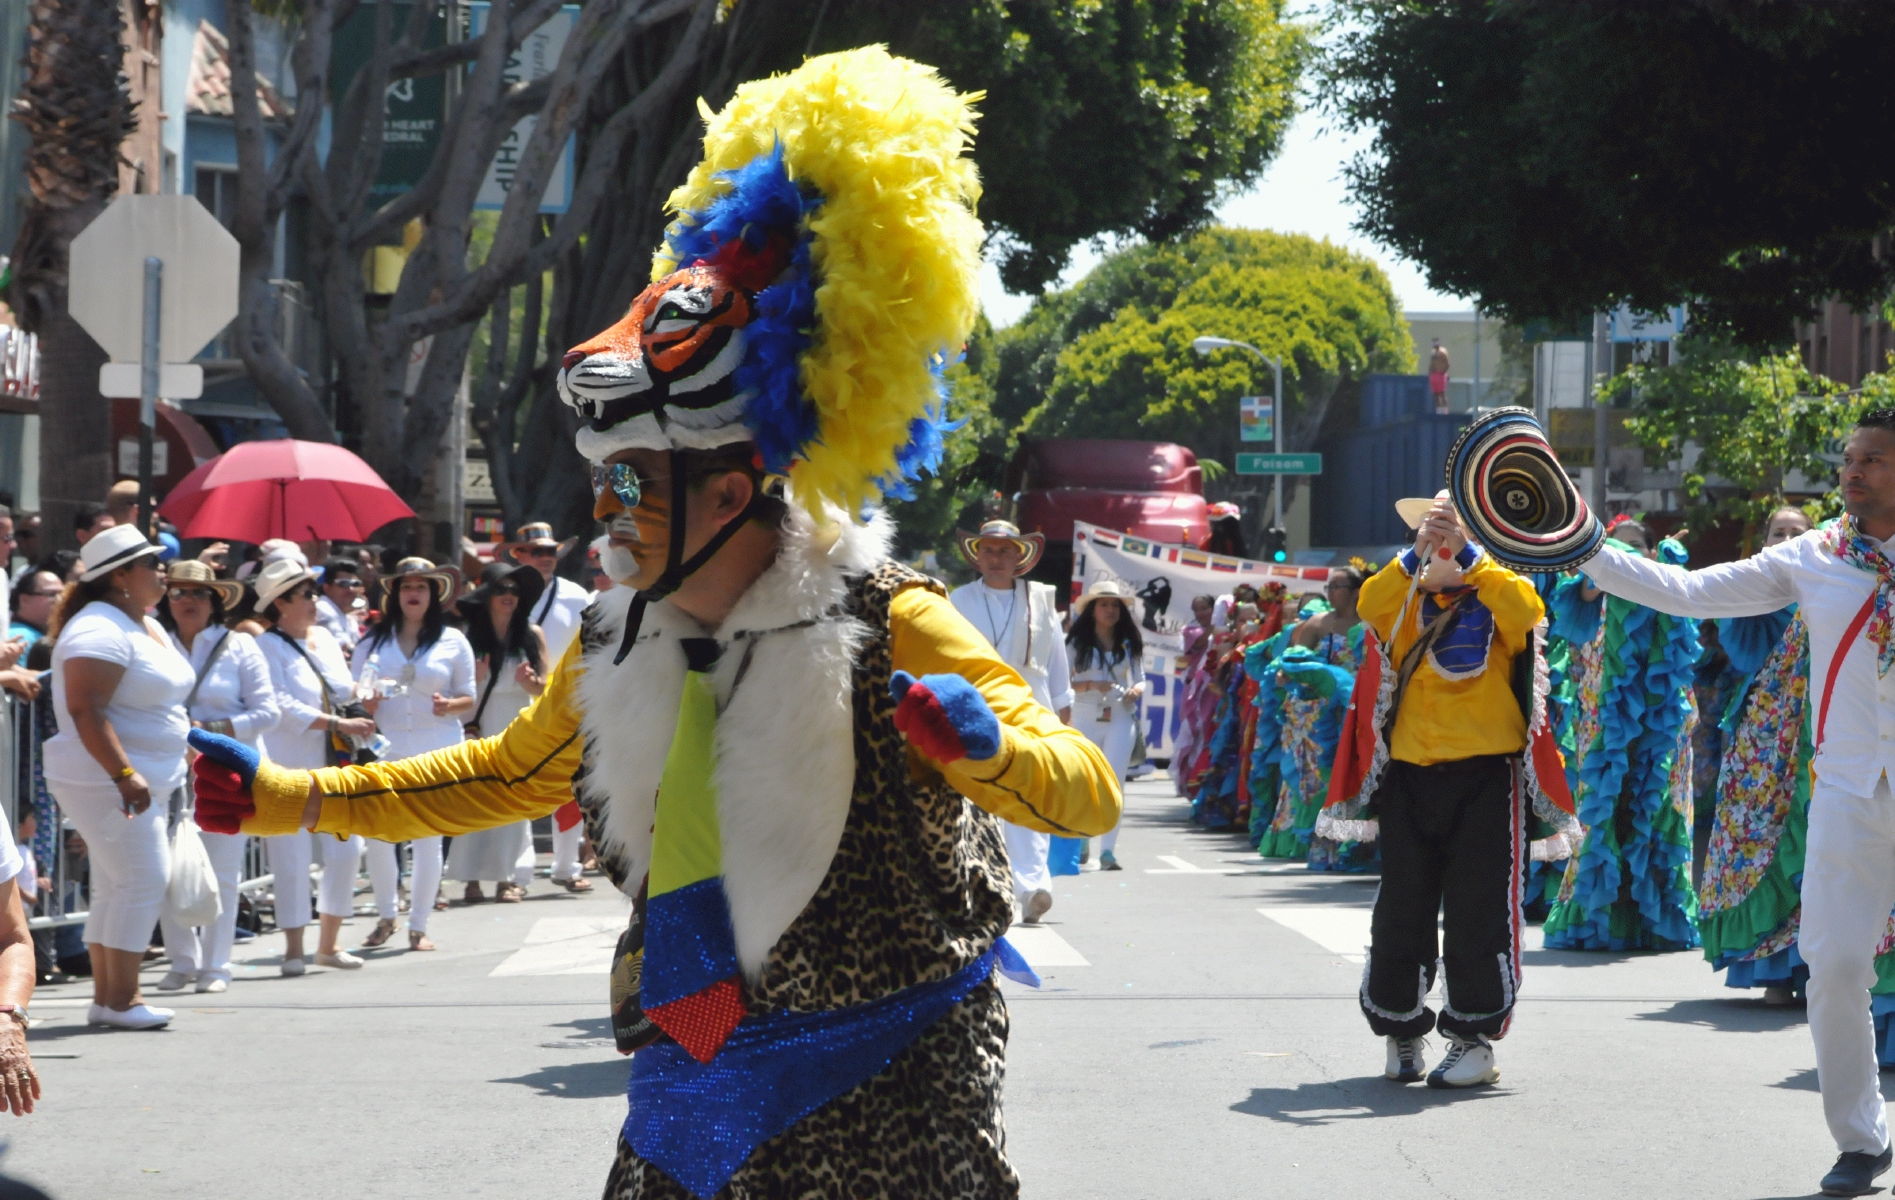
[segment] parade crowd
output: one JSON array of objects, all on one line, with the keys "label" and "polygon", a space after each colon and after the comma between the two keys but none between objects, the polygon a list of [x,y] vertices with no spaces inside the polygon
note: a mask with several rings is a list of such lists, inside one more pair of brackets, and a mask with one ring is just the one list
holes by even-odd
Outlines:
[{"label": "parade crowd", "polygon": [[[232,946],[271,925],[284,936],[281,974],[302,976],[310,964],[355,971],[367,961],[339,943],[365,868],[377,923],[356,949],[382,947],[404,931],[409,950],[430,951],[429,915],[449,905],[443,879],[461,883],[464,903],[519,901],[533,881],[538,860],[530,821],[454,837],[421,837],[401,843],[319,836],[307,830],[260,838],[201,830],[193,820],[186,736],[194,727],[229,736],[284,766],[306,768],[407,757],[498,732],[537,695],[595,593],[554,572],[575,541],[558,542],[545,523],[527,524],[512,543],[466,548],[462,567],[385,552],[380,546],[279,541],[235,548],[218,541],[185,558],[170,531],[152,543],[136,528],[134,491],[120,484],[105,504],[83,507],[75,519],[81,549],[23,562],[10,574],[12,619],[0,682],[19,695],[40,742],[17,823],[17,882],[29,915],[87,914],[85,922],[34,931],[35,974],[42,983],[92,977],[91,1024],[148,1029],[170,1021],[173,1011],[145,1001],[140,966],[161,955],[170,965],[156,991],[222,993],[232,982]],[[584,831],[574,805],[552,816],[550,883],[570,891],[590,891]],[[176,865],[197,860],[199,845],[218,894],[217,916],[201,924],[179,909]],[[247,860],[272,876],[267,886],[240,890]],[[593,589],[609,589],[594,545],[586,552]],[[54,856],[64,859],[56,896]]]}]

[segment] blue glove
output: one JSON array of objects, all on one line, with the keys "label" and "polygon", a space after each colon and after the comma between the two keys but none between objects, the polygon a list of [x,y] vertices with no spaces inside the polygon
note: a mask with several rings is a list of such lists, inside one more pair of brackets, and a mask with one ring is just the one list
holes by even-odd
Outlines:
[{"label": "blue glove", "polygon": [[206,831],[225,834],[239,834],[243,821],[256,813],[253,789],[260,761],[255,749],[233,738],[200,729],[192,729],[188,736],[189,745],[200,753],[193,765],[197,825]]},{"label": "blue glove", "polygon": [[1001,747],[1001,734],[998,719],[977,688],[956,674],[931,674],[918,679],[904,671],[896,671],[891,682],[891,693],[897,701],[895,725],[921,753],[943,764],[966,758],[977,762],[993,758]]}]

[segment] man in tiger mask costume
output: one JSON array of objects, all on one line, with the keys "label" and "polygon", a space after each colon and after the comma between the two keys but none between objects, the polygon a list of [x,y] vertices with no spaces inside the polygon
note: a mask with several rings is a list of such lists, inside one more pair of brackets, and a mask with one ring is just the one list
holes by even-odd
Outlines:
[{"label": "man in tiger mask costume", "polygon": [[575,780],[599,859],[635,908],[616,982],[633,993],[614,1018],[632,1058],[629,1108],[607,1197],[995,1197],[1017,1195],[999,1112],[1008,1016],[993,973],[1032,974],[1004,942],[1013,899],[1000,822],[1100,834],[1117,823],[1119,786],[1098,750],[1046,710],[930,580],[889,560],[890,523],[868,506],[938,460],[944,426],[938,371],[971,327],[980,243],[969,105],[931,70],[872,48],[814,58],[792,74],[745,85],[708,127],[705,159],[670,200],[678,216],[627,319],[565,357],[561,391],[585,420],[577,445],[592,462],[598,517],[611,525],[602,563],[624,586],[602,593],[540,697],[500,735],[401,762],[307,772],[278,769],[224,738],[197,738],[200,824],[267,835],[302,828],[391,839],[482,829],[554,810]]}]

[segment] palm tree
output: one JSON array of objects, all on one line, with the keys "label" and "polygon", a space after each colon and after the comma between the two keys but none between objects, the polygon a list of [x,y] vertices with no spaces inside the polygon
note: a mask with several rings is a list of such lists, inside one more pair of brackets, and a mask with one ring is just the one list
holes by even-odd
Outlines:
[{"label": "palm tree", "polygon": [[98,393],[98,373],[107,356],[67,313],[69,247],[73,237],[95,218],[119,189],[121,144],[138,124],[124,69],[123,19],[119,0],[29,0],[31,8],[23,80],[12,117],[25,127],[30,139],[25,158],[26,206],[12,258],[7,298],[24,328],[38,335],[41,359],[41,492],[47,550],[72,544],[72,512],[81,502],[102,500],[114,476],[109,402]]}]

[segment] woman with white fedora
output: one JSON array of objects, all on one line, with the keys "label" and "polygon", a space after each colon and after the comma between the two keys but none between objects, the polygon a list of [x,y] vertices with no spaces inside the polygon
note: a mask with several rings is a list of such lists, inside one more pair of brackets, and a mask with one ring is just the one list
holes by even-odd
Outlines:
[{"label": "woman with white fedora", "polygon": [[48,789],[86,842],[90,867],[90,906],[85,935],[92,963],[94,999],[88,1023],[136,1029],[162,1026],[174,1016],[172,1010],[147,1006],[140,995],[139,968],[164,904],[171,867],[167,832],[169,799],[185,782],[189,725],[184,706],[196,674],[146,610],[163,596],[166,585],[158,567],[160,550],[130,525],[109,527],[89,539],[81,551],[81,579],[67,587],[50,620],[57,734],[42,749]]},{"label": "woman with white fedora", "polygon": [[[352,698],[352,682],[338,644],[317,619],[315,576],[300,559],[286,556],[267,563],[255,576],[257,617],[268,627],[257,641],[268,663],[282,719],[262,738],[267,758],[283,766],[310,768],[331,765],[333,737],[369,737],[376,729],[372,719],[344,717],[338,710]],[[319,858],[323,877],[316,901],[320,938],[315,960],[319,966],[348,970],[360,968],[364,962],[337,945],[342,922],[353,913],[354,888],[364,844],[360,836],[343,840],[299,830],[292,834],[265,838],[274,885],[277,924],[286,936],[282,975],[299,976],[306,972],[304,930],[310,921],[310,868]]]},{"label": "woman with white fedora", "polygon": [[[1090,585],[1074,606],[1067,646],[1072,668],[1073,724],[1101,749],[1118,779],[1123,780],[1128,769],[1139,712],[1138,701],[1143,692],[1142,637],[1134,612],[1135,600],[1130,589],[1116,580],[1100,580]],[[1109,872],[1121,869],[1114,853],[1119,829],[1117,825],[1101,837],[1100,868]]]},{"label": "woman with white fedora", "polygon": [[[217,578],[213,569],[201,561],[179,559],[169,564],[166,575],[167,593],[157,612],[159,622],[169,631],[172,644],[189,663],[197,679],[184,703],[191,725],[227,735],[254,747],[278,723],[281,713],[268,662],[252,636],[226,628],[225,621],[243,599],[243,584]],[[223,993],[231,980],[230,955],[233,946],[246,835],[202,831],[200,835],[218,882],[222,906],[215,924],[198,929],[182,925],[166,913],[160,922],[172,968],[156,990],[176,990],[194,984],[198,993]]]},{"label": "woman with white fedora", "polygon": [[[465,635],[445,623],[446,611],[459,590],[460,574],[421,557],[405,558],[382,581],[382,617],[357,645],[351,665],[359,682],[372,685],[375,695],[369,700],[376,724],[390,743],[382,757],[391,760],[415,756],[463,741],[463,723],[475,707],[475,666],[473,650]],[[435,836],[413,839],[408,941],[410,950],[434,950],[426,930],[436,899],[443,871],[443,838]],[[399,870],[392,843],[369,842],[369,868],[380,920],[364,946],[379,947],[393,934]]]}]

